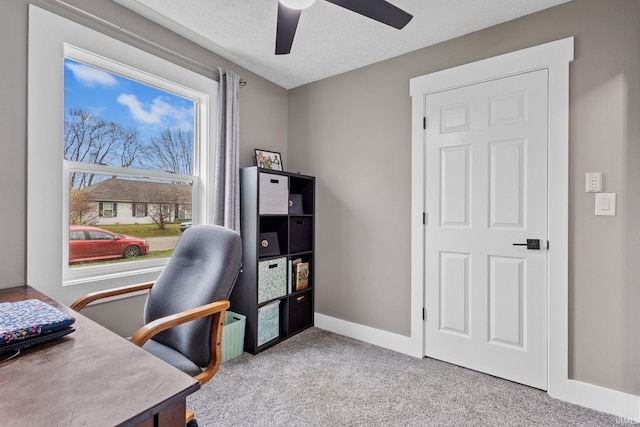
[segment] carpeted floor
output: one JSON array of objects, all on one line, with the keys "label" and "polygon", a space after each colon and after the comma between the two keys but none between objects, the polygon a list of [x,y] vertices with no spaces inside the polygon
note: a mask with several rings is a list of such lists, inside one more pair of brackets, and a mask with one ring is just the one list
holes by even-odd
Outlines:
[{"label": "carpeted floor", "polygon": [[414,358],[315,328],[311,328],[255,356],[246,353],[223,364],[214,378],[188,399],[188,409],[195,411],[198,424],[202,427],[225,426],[519,426],[608,426],[632,425],[630,421],[552,399],[545,392],[435,360]]}]

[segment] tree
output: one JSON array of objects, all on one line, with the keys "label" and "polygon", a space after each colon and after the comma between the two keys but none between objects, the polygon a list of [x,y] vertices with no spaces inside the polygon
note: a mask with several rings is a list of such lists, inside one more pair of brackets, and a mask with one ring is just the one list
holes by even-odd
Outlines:
[{"label": "tree", "polygon": [[[80,109],[70,109],[65,120],[64,135],[64,159],[70,161],[127,167],[137,166],[145,154],[145,149],[138,139],[138,129],[126,129],[114,122],[107,122],[87,111]],[[80,189],[93,184],[95,174],[79,173],[71,173],[70,184],[72,188]]]},{"label": "tree", "polygon": [[166,224],[173,222],[174,217],[178,217],[178,210],[180,205],[191,205],[191,190],[190,186],[175,184],[164,185],[153,190],[146,194],[145,200],[151,200],[148,204],[148,215],[159,229],[164,229]]},{"label": "tree", "polygon": [[165,229],[165,225],[171,222],[171,218],[173,213],[172,208],[173,204],[169,203],[149,203],[148,206],[148,214],[152,221],[157,225],[160,230]]},{"label": "tree", "polygon": [[178,129],[166,129],[157,137],[151,137],[149,147],[148,158],[158,170],[186,175],[193,175],[193,154],[194,148],[192,131],[176,128]]},{"label": "tree", "polygon": [[121,144],[119,152],[120,154],[120,166],[125,168],[132,167],[136,167],[141,165],[141,159],[145,157],[146,153],[146,148],[142,145],[138,139],[139,134],[137,129],[130,129],[126,130],[120,127],[117,137]]},{"label": "tree", "polygon": [[69,224],[77,224],[96,225],[99,219],[99,214],[95,203],[89,201],[85,191],[72,188],[70,190],[70,195]]}]

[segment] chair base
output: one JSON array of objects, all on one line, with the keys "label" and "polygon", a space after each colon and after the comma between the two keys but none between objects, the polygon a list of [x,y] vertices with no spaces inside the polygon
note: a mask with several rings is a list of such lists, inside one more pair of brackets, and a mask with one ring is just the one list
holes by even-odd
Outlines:
[{"label": "chair base", "polygon": [[195,416],[194,412],[190,411],[187,411],[186,414],[186,423],[187,427],[197,427],[198,425],[196,419],[195,421]]}]

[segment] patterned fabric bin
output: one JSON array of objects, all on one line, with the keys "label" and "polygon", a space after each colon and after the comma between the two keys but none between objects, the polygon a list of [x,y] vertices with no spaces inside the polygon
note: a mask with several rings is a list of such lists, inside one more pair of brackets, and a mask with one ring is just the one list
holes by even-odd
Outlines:
[{"label": "patterned fabric bin", "polygon": [[229,311],[227,311],[225,315],[222,337],[221,347],[222,357],[221,364],[242,354],[244,345],[244,340],[246,320],[246,316]]},{"label": "patterned fabric bin", "polygon": [[258,271],[258,303],[264,302],[284,296],[287,292],[287,258],[285,257],[275,259],[267,260],[259,262]]},{"label": "patterned fabric bin", "polygon": [[258,335],[257,344],[260,346],[278,337],[279,335],[279,309],[280,301],[278,300],[259,308],[258,311]]}]

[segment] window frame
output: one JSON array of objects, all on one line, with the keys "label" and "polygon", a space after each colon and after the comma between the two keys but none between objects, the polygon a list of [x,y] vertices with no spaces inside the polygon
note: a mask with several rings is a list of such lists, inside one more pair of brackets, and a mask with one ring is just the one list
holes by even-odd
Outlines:
[{"label": "window frame", "polygon": [[[175,179],[193,182],[193,219],[195,223],[211,223],[213,216],[212,184],[213,180],[213,153],[216,134],[218,82],[167,60],[35,6],[29,5],[28,131],[27,216],[27,284],[65,302],[69,302],[76,297],[96,290],[155,280],[168,259],[138,261],[129,263],[70,269],[68,263],[69,239],[68,223],[69,191],[68,181],[70,171],[139,176],[162,179]],[[64,58],[70,59],[123,76],[196,101],[194,119],[194,176],[187,176],[132,169],[123,173],[123,169],[102,165],[85,165],[63,160],[64,110]]]},{"label": "window frame", "polygon": [[187,221],[192,219],[192,210],[193,204],[189,206],[190,205],[182,204],[178,204],[178,219],[182,221]]},{"label": "window frame", "polygon": [[[137,203],[132,203],[132,217],[137,218],[144,218],[148,216],[147,214],[148,210],[147,203],[143,202],[135,202]],[[141,212],[138,211],[141,210]]]}]

